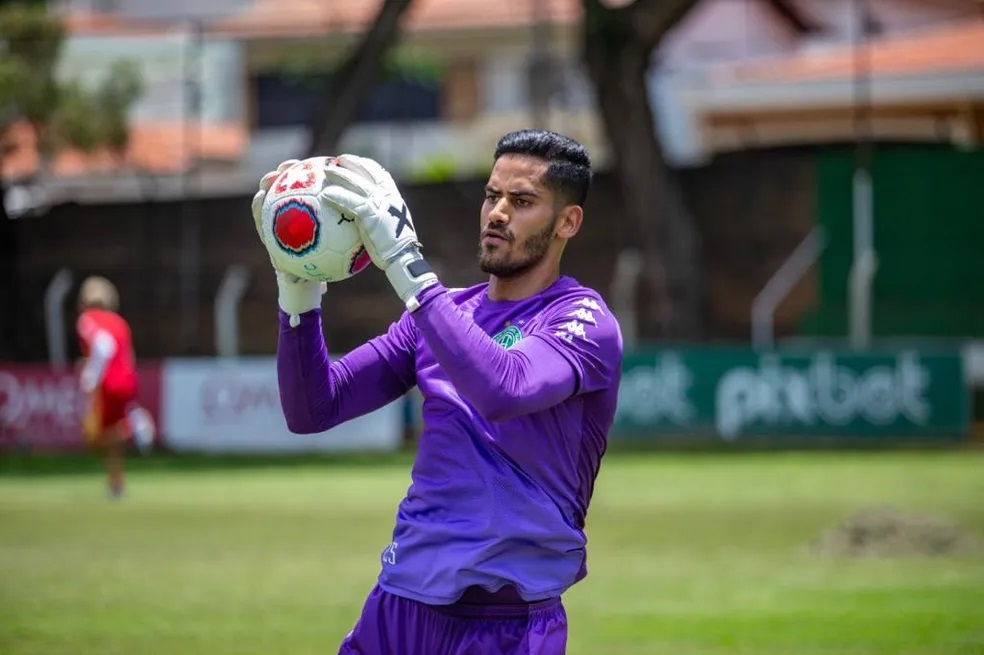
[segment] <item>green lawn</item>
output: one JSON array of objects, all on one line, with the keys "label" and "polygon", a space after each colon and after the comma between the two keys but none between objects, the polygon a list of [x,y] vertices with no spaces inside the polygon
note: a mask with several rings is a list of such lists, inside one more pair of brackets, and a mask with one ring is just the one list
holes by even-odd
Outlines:
[{"label": "green lawn", "polygon": [[[604,465],[589,519],[589,577],[565,598],[571,623],[570,654],[773,655],[979,655],[984,652],[984,557],[846,560],[816,557],[806,549],[810,540],[857,509],[882,504],[947,516],[984,538],[984,453],[906,453],[690,455],[612,454]],[[140,461],[131,473],[128,499],[118,503],[107,502],[98,470],[27,475],[7,470],[0,477],[0,652],[5,655],[330,654],[351,626],[376,575],[379,551],[388,543],[395,507],[408,482],[408,461],[397,459],[376,464],[296,463],[237,468],[196,466],[187,470]]]}]

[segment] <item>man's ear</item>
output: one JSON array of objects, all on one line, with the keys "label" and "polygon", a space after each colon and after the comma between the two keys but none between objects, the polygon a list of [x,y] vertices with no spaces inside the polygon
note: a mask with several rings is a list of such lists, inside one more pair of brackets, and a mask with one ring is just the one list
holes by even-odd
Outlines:
[{"label": "man's ear", "polygon": [[583,208],[578,205],[568,205],[562,209],[557,220],[556,231],[556,235],[565,239],[569,239],[577,234],[581,226],[583,219]]}]

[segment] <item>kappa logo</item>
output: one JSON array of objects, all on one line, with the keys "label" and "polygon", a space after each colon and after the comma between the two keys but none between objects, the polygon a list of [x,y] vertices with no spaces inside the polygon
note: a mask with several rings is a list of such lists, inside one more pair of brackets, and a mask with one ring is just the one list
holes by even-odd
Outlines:
[{"label": "kappa logo", "polygon": [[570,344],[577,338],[587,341],[587,333],[584,324],[577,320],[572,320],[562,325],[554,332],[554,336],[558,337]]},{"label": "kappa logo", "polygon": [[493,340],[504,348],[509,349],[523,339],[523,335],[519,328],[514,325],[509,325],[495,335],[493,336]]},{"label": "kappa logo", "polygon": [[573,303],[574,305],[589,309],[604,315],[604,313],[601,307],[598,302],[593,299],[589,298],[583,298],[578,300]]},{"label": "kappa logo", "polygon": [[572,336],[584,339],[587,336],[584,324],[578,321],[574,320],[567,323],[562,326]]},{"label": "kappa logo", "polygon": [[583,307],[579,307],[573,312],[567,315],[594,326],[598,324],[592,311]]}]

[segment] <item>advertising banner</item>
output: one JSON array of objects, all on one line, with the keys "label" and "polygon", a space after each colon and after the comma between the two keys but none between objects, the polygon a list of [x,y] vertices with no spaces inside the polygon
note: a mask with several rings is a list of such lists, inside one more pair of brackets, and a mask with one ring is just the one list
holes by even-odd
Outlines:
[{"label": "advertising banner", "polygon": [[761,354],[745,349],[675,349],[628,353],[625,357],[614,438],[657,439],[690,435],[732,442],[753,437],[812,437],[857,442],[964,439],[969,431],[969,400],[960,353],[904,351],[865,354],[820,349],[806,352]]},{"label": "advertising banner", "polygon": [[[72,369],[57,369],[45,364],[0,365],[0,451],[75,452],[83,450],[85,446],[81,431],[84,397],[79,389],[78,376]],[[155,363],[146,363],[138,367],[139,389],[138,401],[158,420],[160,415],[160,367]]]},{"label": "advertising banner", "polygon": [[404,408],[402,398],[363,416],[318,434],[293,434],[288,429],[281,409],[275,359],[266,357],[231,360],[168,359],[162,370],[162,416],[161,429],[167,446],[175,451],[221,453],[298,453],[307,452],[396,450],[401,443],[404,424]]}]

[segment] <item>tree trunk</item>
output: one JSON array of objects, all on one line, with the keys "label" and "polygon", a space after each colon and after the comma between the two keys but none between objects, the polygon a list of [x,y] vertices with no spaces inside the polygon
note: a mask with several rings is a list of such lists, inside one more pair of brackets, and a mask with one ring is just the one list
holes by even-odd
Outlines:
[{"label": "tree trunk", "polygon": [[5,205],[8,186],[0,170],[0,361],[16,359],[18,338],[16,318],[18,314],[17,301],[17,246],[18,224],[8,216]]},{"label": "tree trunk", "polygon": [[652,320],[643,320],[638,332],[642,339],[695,339],[701,336],[702,319],[700,246],[696,224],[684,201],[678,175],[666,164],[656,132],[647,89],[647,78],[653,51],[663,37],[698,0],[641,0],[617,9],[608,8],[598,0],[585,0],[584,51],[587,68],[595,86],[598,105],[615,160],[614,166],[623,191],[627,214],[620,227],[622,248],[640,248],[645,261],[643,274],[652,304]]},{"label": "tree trunk", "polygon": [[349,55],[331,82],[331,96],[314,118],[311,125],[311,139],[307,155],[312,156],[333,153],[343,133],[356,118],[359,110],[374,86],[382,60],[399,38],[401,19],[414,0],[384,0],[369,30],[364,34],[360,43]]}]

